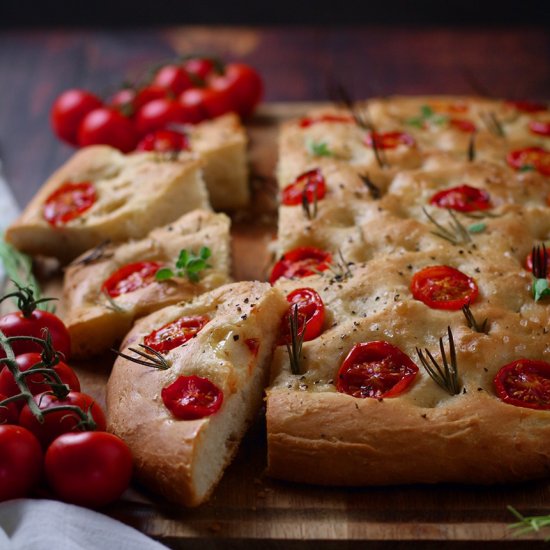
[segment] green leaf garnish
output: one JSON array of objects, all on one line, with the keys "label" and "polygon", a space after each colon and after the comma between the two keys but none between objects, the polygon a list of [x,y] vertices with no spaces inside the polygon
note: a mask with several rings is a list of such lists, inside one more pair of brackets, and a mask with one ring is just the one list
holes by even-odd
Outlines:
[{"label": "green leaf garnish", "polygon": [[191,251],[184,249],[181,250],[175,263],[175,271],[168,267],[163,267],[156,272],[155,277],[156,281],[164,281],[176,277],[187,277],[191,282],[196,283],[200,280],[200,276],[201,272],[208,268],[213,267],[206,261],[211,257],[212,253],[209,248],[202,246],[198,255]]},{"label": "green leaf garnish", "polygon": [[428,105],[422,105],[420,108],[420,115],[410,118],[405,121],[406,124],[416,127],[420,129],[425,128],[429,124],[441,126],[448,122],[448,118],[447,116],[435,113],[433,109]]},{"label": "green leaf garnish", "polygon": [[155,275],[155,279],[158,281],[163,281],[171,278],[174,277],[174,272],[169,268],[162,268],[157,271]]},{"label": "green leaf garnish", "polygon": [[534,298],[536,302],[550,296],[550,287],[547,279],[545,278],[543,279],[534,279],[532,287],[533,293]]},{"label": "green leaf garnish", "polygon": [[327,142],[317,142],[311,139],[306,141],[306,147],[310,155],[315,156],[333,156],[333,152],[329,148]]},{"label": "green leaf garnish", "polygon": [[526,172],[535,171],[535,166],[527,164],[522,166],[517,170],[520,172]]},{"label": "green leaf garnish", "polygon": [[479,222],[481,223],[476,223],[469,226],[467,230],[471,233],[477,234],[475,233],[480,233],[486,230],[487,226],[485,223]]},{"label": "green leaf garnish", "polygon": [[[518,522],[508,525],[508,528],[515,531],[514,535],[519,536],[530,533],[536,533],[545,528],[550,528],[550,515],[530,516],[524,516],[512,506],[507,506],[508,510],[518,519]],[[546,541],[550,541],[550,536],[544,540]]]}]

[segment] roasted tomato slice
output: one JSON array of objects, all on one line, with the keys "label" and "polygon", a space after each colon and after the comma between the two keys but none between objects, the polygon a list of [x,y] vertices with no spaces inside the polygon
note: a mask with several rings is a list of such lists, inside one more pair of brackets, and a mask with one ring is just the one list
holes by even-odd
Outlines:
[{"label": "roasted tomato slice", "polygon": [[547,105],[542,103],[524,100],[514,101],[510,100],[505,103],[519,111],[527,113],[531,113],[542,112],[547,110]]},{"label": "roasted tomato slice", "polygon": [[394,131],[396,132],[376,133],[368,133],[365,139],[366,146],[373,147],[373,138],[378,149],[394,149],[401,145],[411,147],[415,145],[413,137],[406,133]]},{"label": "roasted tomato slice", "polygon": [[62,225],[78,217],[93,206],[97,199],[96,191],[94,185],[88,181],[76,183],[72,182],[66,182],[57,189],[46,199],[43,209],[43,216],[48,223],[54,226]]},{"label": "roasted tomato slice", "polygon": [[494,380],[497,395],[503,402],[517,406],[535,409],[550,410],[550,363],[539,360],[519,359],[502,367],[498,372]]},{"label": "roasted tomato slice", "polygon": [[310,288],[301,288],[293,291],[286,297],[291,306],[285,315],[282,320],[278,345],[283,345],[291,342],[290,326],[290,318],[294,313],[295,307],[297,307],[298,321],[298,335],[303,334],[303,341],[309,341],[318,337],[322,331],[325,313],[325,309],[323,301],[317,292]]},{"label": "roasted tomato slice", "polygon": [[491,208],[490,196],[486,191],[464,184],[463,185],[440,191],[432,196],[430,200],[430,204],[437,206],[441,208],[446,208],[462,212],[468,212],[484,210]]},{"label": "roasted tomato slice", "polygon": [[195,316],[193,317],[182,317],[155,330],[145,337],[144,344],[161,353],[165,353],[175,348],[180,346],[197,335],[200,330],[211,320],[205,316]]},{"label": "roasted tomato slice", "polygon": [[337,391],[359,398],[379,398],[394,397],[402,393],[410,386],[417,374],[419,369],[405,353],[395,346],[385,341],[376,341],[356,344],[342,363],[337,375],[336,387]]},{"label": "roasted tomato slice", "polygon": [[315,117],[310,117],[302,118],[299,122],[299,126],[302,128],[306,128],[311,126],[317,123],[353,123],[354,121],[352,117],[343,115],[335,115],[328,114]]},{"label": "roasted tomato slice", "polygon": [[546,137],[550,137],[550,122],[546,121],[533,120],[529,124],[529,128],[532,133]]},{"label": "roasted tomato slice", "polygon": [[110,296],[114,298],[118,296],[132,292],[145,287],[154,282],[156,272],[162,267],[162,263],[150,261],[148,262],[139,262],[128,264],[120,268],[112,274],[109,278],[105,280],[102,286],[102,290]]},{"label": "roasted tomato slice", "polygon": [[[533,258],[532,252],[527,256],[525,264],[528,270],[531,272],[533,271]],[[547,272],[548,274],[547,276],[550,280],[550,248],[546,245]],[[539,247],[539,262],[541,266],[543,265],[544,255],[545,255],[543,247]]]},{"label": "roasted tomato slice", "polygon": [[313,203],[316,197],[318,201],[323,199],[326,194],[326,183],[324,177],[319,169],[313,169],[302,174],[292,183],[285,187],[282,192],[282,202],[284,205],[291,206],[302,204],[304,193],[309,203]]},{"label": "roasted tomato slice", "polygon": [[467,119],[451,118],[449,121],[449,125],[453,128],[465,133],[472,133],[476,131],[476,125],[471,121]]},{"label": "roasted tomato slice", "polygon": [[411,283],[411,291],[415,299],[420,301],[429,307],[434,309],[459,310],[465,305],[474,302],[478,295],[478,288],[473,278],[468,276],[455,268],[444,265],[429,266],[414,274]]},{"label": "roasted tomato slice", "polygon": [[136,150],[141,151],[172,152],[177,152],[186,150],[190,150],[190,144],[187,136],[183,133],[170,130],[163,129],[147,134],[138,144]]},{"label": "roasted tomato slice", "polygon": [[272,284],[281,277],[292,278],[302,278],[327,270],[332,260],[331,254],[326,251],[312,247],[299,247],[284,254],[280,260],[274,265],[270,278],[270,283]]},{"label": "roasted tomato slice", "polygon": [[172,383],[162,389],[161,396],[164,404],[176,418],[183,420],[191,420],[200,419],[211,415],[217,412],[221,407],[223,400],[223,391],[206,378],[193,375],[191,376],[180,376]]},{"label": "roasted tomato slice", "polygon": [[517,170],[525,170],[527,169],[536,170],[544,176],[550,176],[550,152],[541,147],[529,147],[510,151],[507,156],[507,163],[513,168]]}]

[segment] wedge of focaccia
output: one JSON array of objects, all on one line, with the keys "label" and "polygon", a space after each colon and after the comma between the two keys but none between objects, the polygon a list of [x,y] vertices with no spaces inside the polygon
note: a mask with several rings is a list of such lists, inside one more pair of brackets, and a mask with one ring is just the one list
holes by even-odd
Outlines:
[{"label": "wedge of focaccia", "polygon": [[201,174],[201,161],[191,155],[181,155],[175,160],[162,157],[157,154],[123,155],[115,149],[105,146],[94,146],[80,150],[47,181],[26,208],[20,218],[6,230],[6,239],[20,250],[33,255],[54,256],[65,262],[108,239],[114,242],[143,237],[154,228],[173,221],[186,212],[199,208],[209,208],[207,192]]},{"label": "wedge of focaccia", "polygon": [[[155,229],[144,239],[117,245],[104,246],[86,253],[74,261],[65,272],[63,302],[65,309],[65,323],[71,335],[72,356],[83,358],[106,351],[129,331],[135,319],[174,303],[189,300],[198,295],[230,282],[230,266],[229,219],[223,214],[215,214],[209,211],[199,210],[187,214],[167,226]],[[155,280],[155,274],[159,269],[168,266],[176,273],[174,265],[183,249],[190,255],[198,256],[205,246],[211,255],[206,260],[208,268],[189,276],[184,273],[165,280]]]},{"label": "wedge of focaccia", "polygon": [[120,351],[128,356],[136,356],[130,348],[145,351],[140,345],[149,345],[150,361],[160,368],[146,367],[119,356],[115,363],[107,388],[107,404],[110,430],[124,439],[131,448],[138,478],[171,501],[190,506],[198,505],[208,498],[237,449],[239,442],[260,406],[281,318],[288,306],[283,294],[264,283],[243,282],[222,287],[199,297],[190,304],[168,307],[138,321],[123,343]]}]

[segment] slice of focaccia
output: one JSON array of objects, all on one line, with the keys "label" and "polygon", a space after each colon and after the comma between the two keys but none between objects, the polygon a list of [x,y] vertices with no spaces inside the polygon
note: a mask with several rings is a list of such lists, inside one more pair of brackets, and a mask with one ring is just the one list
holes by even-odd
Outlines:
[{"label": "slice of focaccia", "polygon": [[[183,216],[169,225],[153,230],[146,238],[119,245],[103,246],[88,252],[78,258],[67,268],[64,281],[65,322],[71,335],[73,357],[84,357],[98,354],[108,349],[128,332],[134,320],[168,305],[187,300],[229,282],[230,261],[229,220],[224,214],[217,214],[204,210],[196,210]],[[208,248],[207,268],[189,276],[185,273],[165,280],[155,280],[156,271],[168,265],[176,273],[175,263],[183,249],[190,255],[198,256],[204,247]]]},{"label": "slice of focaccia", "polygon": [[124,439],[131,448],[138,477],[153,490],[175,502],[190,506],[198,505],[208,498],[237,449],[240,441],[260,406],[281,318],[289,306],[281,292],[264,283],[244,282],[222,287],[199,297],[190,304],[171,306],[138,321],[123,343],[121,352],[129,356],[136,355],[131,349],[148,350],[152,361],[162,368],[146,367],[119,356],[115,364],[107,387],[107,404],[110,430]]},{"label": "slice of focaccia", "polygon": [[50,177],[26,208],[21,216],[6,232],[6,240],[22,251],[34,255],[43,255],[56,257],[65,262],[108,239],[114,242],[143,237],[154,228],[171,222],[186,212],[199,208],[209,208],[207,193],[201,174],[201,161],[189,154],[171,160],[152,153],[136,155],[124,155],[115,149],[105,146],[94,146],[80,150],[64,165]]}]

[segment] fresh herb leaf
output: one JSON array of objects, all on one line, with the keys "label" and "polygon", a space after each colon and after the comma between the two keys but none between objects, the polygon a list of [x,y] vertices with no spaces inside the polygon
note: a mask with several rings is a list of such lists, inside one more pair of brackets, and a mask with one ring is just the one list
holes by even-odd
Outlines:
[{"label": "fresh herb leaf", "polygon": [[434,112],[432,108],[428,105],[422,105],[420,109],[421,112],[421,116],[424,118],[428,118],[433,116],[434,114]]},{"label": "fresh herb leaf", "polygon": [[156,272],[155,276],[155,280],[159,281],[163,281],[171,278],[174,277],[174,272],[169,268],[161,268]]},{"label": "fresh herb leaf", "polygon": [[518,169],[519,171],[520,172],[528,172],[535,171],[535,167],[533,165],[527,164],[522,166]]},{"label": "fresh herb leaf", "polygon": [[176,277],[187,277],[191,282],[196,283],[200,280],[200,273],[206,269],[213,267],[206,261],[211,257],[212,253],[209,248],[202,246],[198,255],[191,251],[184,249],[181,250],[175,263],[175,271],[168,267],[164,267],[158,270],[154,277],[158,281],[164,281]]},{"label": "fresh herb leaf", "polygon": [[[530,533],[537,533],[543,529],[550,527],[550,515],[530,516],[524,516],[513,507],[509,505],[507,508],[518,520],[518,522],[508,525],[508,528],[515,531],[514,535],[519,536]],[[550,537],[545,539],[546,542],[550,541]]]},{"label": "fresh herb leaf", "polygon": [[542,279],[534,279],[533,285],[532,287],[533,291],[533,295],[536,302],[550,296],[550,287],[547,279],[546,278]]},{"label": "fresh herb leaf", "polygon": [[327,142],[317,142],[313,140],[309,139],[306,143],[306,147],[310,155],[315,156],[333,156],[333,152],[329,148]]},{"label": "fresh herb leaf", "polygon": [[469,226],[467,230],[471,233],[477,234],[475,233],[480,233],[486,230],[487,226],[485,223],[479,222],[481,223],[476,223]]},{"label": "fresh herb leaf", "polygon": [[422,105],[420,108],[420,115],[410,118],[405,121],[406,124],[416,127],[420,129],[424,128],[428,125],[436,125],[440,126],[445,124],[449,121],[447,116],[435,113],[433,109],[428,105]]}]

